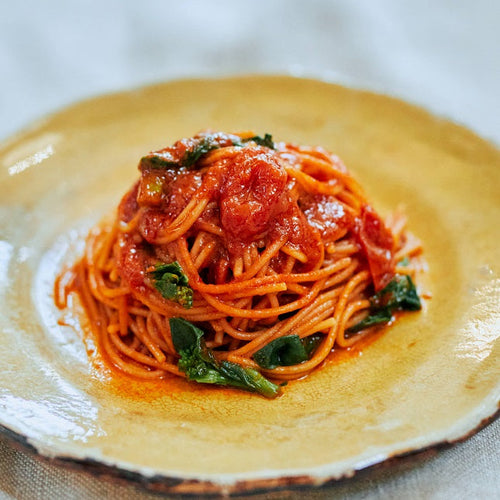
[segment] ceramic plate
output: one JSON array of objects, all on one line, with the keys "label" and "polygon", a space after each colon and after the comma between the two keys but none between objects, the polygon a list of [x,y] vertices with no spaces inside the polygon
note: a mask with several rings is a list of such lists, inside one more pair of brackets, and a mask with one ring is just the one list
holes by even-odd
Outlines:
[{"label": "ceramic plate", "polygon": [[[71,107],[35,125],[0,145],[0,423],[4,430],[34,447],[40,454],[93,465],[171,493],[241,493],[300,485],[320,485],[399,455],[466,436],[497,412],[500,396],[500,253],[500,154],[497,149],[465,129],[395,99],[311,80],[282,77],[244,77],[224,79],[179,81],[89,100]],[[410,229],[422,239],[429,269],[419,286],[431,295],[422,312],[406,316],[363,350],[338,357],[305,380],[289,383],[282,397],[272,401],[250,394],[182,384],[161,386],[119,379],[86,355],[94,348],[90,339],[84,342],[77,311],[60,312],[53,305],[53,284],[56,274],[82,251],[82,238],[91,226],[111,212],[138,174],[136,167],[141,155],[207,128],[228,131],[252,129],[261,134],[268,132],[279,140],[323,146],[338,154],[361,182],[375,206],[385,213],[402,204],[406,207]]]}]

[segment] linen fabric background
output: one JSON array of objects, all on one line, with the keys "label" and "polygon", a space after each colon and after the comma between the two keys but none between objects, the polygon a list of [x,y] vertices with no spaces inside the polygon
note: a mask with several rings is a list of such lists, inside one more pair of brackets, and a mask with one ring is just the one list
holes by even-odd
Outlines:
[{"label": "linen fabric background", "polygon": [[[0,8],[0,141],[33,121],[72,102],[95,95],[181,77],[260,73],[279,73],[317,77],[331,81],[382,92],[413,102],[465,125],[499,145],[500,141],[500,36],[500,3],[487,0],[400,1],[256,0],[250,2],[187,0],[111,0],[70,2],[59,0],[3,2]],[[292,495],[301,498],[500,498],[500,424],[499,420],[465,442],[445,450],[408,459],[387,468],[375,469],[328,489]],[[157,498],[130,485],[118,484],[82,473],[58,467],[15,448],[5,437],[0,437],[0,499],[83,498]],[[277,498],[291,495],[275,494]]]}]

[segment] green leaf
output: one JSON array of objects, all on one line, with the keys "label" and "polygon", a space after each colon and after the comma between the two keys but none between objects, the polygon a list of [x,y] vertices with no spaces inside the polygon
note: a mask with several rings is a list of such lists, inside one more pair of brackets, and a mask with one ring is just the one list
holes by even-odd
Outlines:
[{"label": "green leaf", "polygon": [[152,271],[148,273],[150,277],[154,282],[154,286],[164,298],[175,301],[187,308],[191,308],[193,301],[193,291],[189,286],[188,278],[183,272],[181,267],[177,261],[167,264],[160,264]]},{"label": "green leaf", "polygon": [[181,162],[181,166],[185,167],[189,167],[194,165],[202,156],[212,150],[220,148],[220,145],[216,141],[213,136],[208,135],[203,137],[192,149],[186,151]]},{"label": "green leaf", "polygon": [[[204,155],[213,150],[221,147],[219,141],[218,133],[213,135],[209,134],[195,139],[195,144],[190,149],[186,150],[181,159],[177,159],[168,151],[161,153],[152,153],[143,157],[140,162],[140,169],[170,169],[189,168],[194,166],[200,159]],[[259,145],[267,147],[271,149],[276,149],[271,134],[266,133],[264,137],[256,136],[241,140],[236,136],[230,138],[233,146],[242,146],[247,142],[254,142]]]},{"label": "green leaf", "polygon": [[183,272],[182,268],[178,262],[174,260],[174,262],[166,264],[157,264],[154,270],[149,273],[152,278],[157,279],[161,279],[164,274],[171,274],[176,275],[181,285],[188,285],[188,278]]},{"label": "green leaf", "polygon": [[279,386],[271,382],[260,374],[257,370],[243,367],[240,365],[226,361],[221,362],[220,369],[228,382],[229,385],[256,392],[268,398],[275,398],[279,393]]},{"label": "green leaf", "polygon": [[366,328],[391,321],[393,312],[401,310],[406,310],[413,311],[421,309],[421,303],[417,293],[416,288],[410,276],[406,275],[396,275],[388,285],[370,299],[370,306],[369,315],[355,325],[345,331],[349,334],[356,333]]},{"label": "green leaf", "polygon": [[300,363],[308,359],[308,355],[303,343],[298,335],[287,335],[273,340],[268,344],[253,354],[253,358],[262,368],[269,369],[273,369],[279,366],[288,366]]},{"label": "green leaf", "polygon": [[417,293],[416,288],[410,276],[406,275],[396,275],[390,283],[383,289],[372,297],[371,302],[373,307],[377,308],[386,307],[390,308],[391,311],[400,310],[410,310],[412,311],[421,309],[421,303]]},{"label": "green leaf", "polygon": [[310,335],[301,339],[307,354],[308,358],[310,358],[320,344],[324,338],[324,334],[317,333],[316,334]]},{"label": "green leaf", "polygon": [[369,315],[359,322],[345,331],[349,334],[356,333],[364,329],[380,324],[389,322],[392,318],[392,314],[389,308],[383,308],[379,310],[379,311]]},{"label": "green leaf", "polygon": [[258,371],[226,361],[218,362],[212,350],[207,347],[203,339],[204,332],[191,323],[181,318],[170,318],[169,322],[173,344],[180,357],[178,364],[179,369],[185,373],[188,379],[200,383],[214,384],[234,387],[257,393],[269,398],[275,398],[279,393],[279,387],[262,376]]},{"label": "green leaf", "polygon": [[160,154],[152,153],[148,155],[141,158],[140,162],[139,167],[141,171],[145,169],[170,169],[179,167],[179,163],[169,157],[163,156]]},{"label": "green leaf", "polygon": [[171,336],[174,347],[178,353],[191,349],[200,349],[200,340],[203,336],[204,332],[188,321],[182,318],[175,317],[169,319],[169,323],[171,332]]},{"label": "green leaf", "polygon": [[181,159],[176,159],[170,152],[158,153],[152,153],[143,157],[140,162],[139,170],[150,169],[175,169],[192,167],[202,156],[212,150],[220,148],[216,136],[207,135],[198,139],[196,143],[190,149],[186,150]]},{"label": "green leaf", "polygon": [[252,141],[259,145],[267,147],[271,149],[275,149],[275,145],[272,139],[272,135],[267,133],[263,136],[265,137],[258,136],[250,137],[252,138],[243,139],[243,142],[248,142]]}]

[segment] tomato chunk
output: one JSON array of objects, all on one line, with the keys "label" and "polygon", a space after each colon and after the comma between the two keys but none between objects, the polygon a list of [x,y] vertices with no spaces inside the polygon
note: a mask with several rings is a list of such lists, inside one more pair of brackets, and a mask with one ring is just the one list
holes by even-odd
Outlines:
[{"label": "tomato chunk", "polygon": [[392,280],[394,274],[395,265],[394,252],[394,239],[392,234],[378,215],[368,204],[362,207],[361,215],[357,222],[356,232],[358,241],[364,251],[374,283],[376,292],[382,289]]}]

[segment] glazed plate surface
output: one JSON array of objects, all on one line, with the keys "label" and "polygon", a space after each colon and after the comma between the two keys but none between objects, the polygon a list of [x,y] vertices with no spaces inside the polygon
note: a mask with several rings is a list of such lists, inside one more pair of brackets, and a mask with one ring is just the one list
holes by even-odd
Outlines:
[{"label": "glazed plate surface", "polygon": [[[311,80],[269,76],[179,81],[85,101],[45,119],[0,145],[0,426],[30,443],[41,455],[97,463],[130,477],[130,473],[171,493],[221,492],[237,493],[282,487],[296,483],[318,485],[398,455],[465,437],[497,412],[500,398],[500,151],[467,130],[396,99]],[[92,341],[85,340],[77,312],[59,312],[53,304],[53,282],[57,273],[81,254],[86,231],[113,210],[138,175],[137,164],[142,155],[204,129],[272,133],[276,140],[323,146],[339,155],[363,185],[375,207],[384,213],[404,204],[411,230],[422,240],[429,269],[419,287],[432,295],[421,313],[407,315],[361,351],[339,356],[305,380],[289,383],[281,397],[270,401],[256,395],[189,385],[137,383],[111,375],[94,356],[89,362]]]}]

